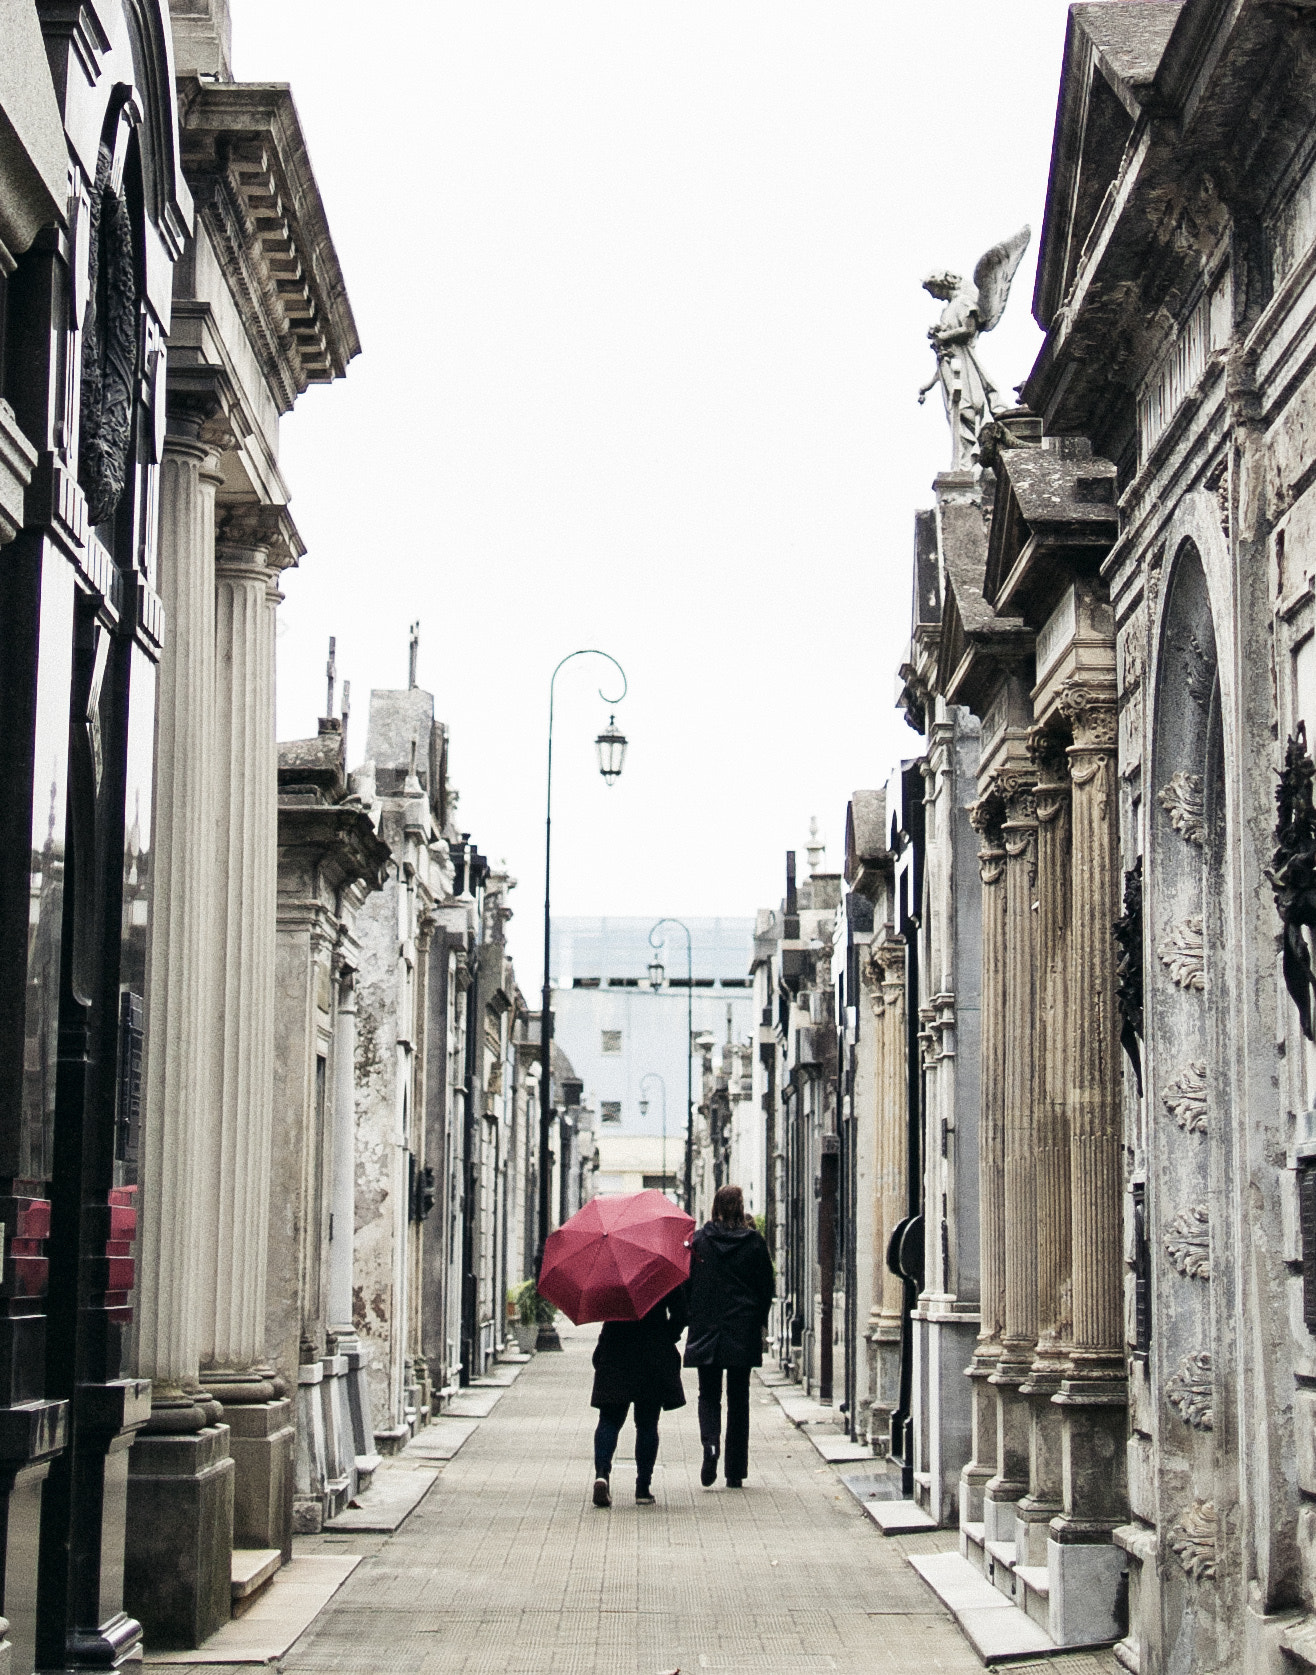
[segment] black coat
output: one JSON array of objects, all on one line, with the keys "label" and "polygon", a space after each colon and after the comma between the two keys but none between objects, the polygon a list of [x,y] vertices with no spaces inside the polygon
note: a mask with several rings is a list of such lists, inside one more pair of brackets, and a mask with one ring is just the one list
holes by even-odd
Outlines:
[{"label": "black coat", "polygon": [[753,1227],[733,1229],[711,1221],[693,1236],[689,1307],[689,1328],[684,1359],[686,1367],[710,1366],[744,1368],[762,1365],[762,1332],[767,1323],[775,1291],[774,1269],[765,1240]]},{"label": "black coat", "polygon": [[595,1371],[591,1403],[594,1408],[631,1403],[656,1403],[666,1411],[685,1405],[680,1358],[676,1344],[687,1323],[686,1288],[680,1285],[638,1321],[604,1323],[592,1358]]}]

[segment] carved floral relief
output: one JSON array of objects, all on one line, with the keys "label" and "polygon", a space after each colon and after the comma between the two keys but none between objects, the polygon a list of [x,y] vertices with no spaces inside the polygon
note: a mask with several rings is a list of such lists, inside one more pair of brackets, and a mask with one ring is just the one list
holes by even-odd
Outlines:
[{"label": "carved floral relief", "polygon": [[1170,1405],[1190,1428],[1201,1431],[1213,1430],[1213,1373],[1211,1352],[1203,1351],[1185,1357],[1166,1385],[1166,1398]]},{"label": "carved floral relief", "polygon": [[1171,928],[1168,935],[1157,947],[1158,956],[1175,984],[1182,989],[1201,992],[1205,988],[1203,922],[1202,915],[1192,915]]},{"label": "carved floral relief", "polygon": [[1195,1580],[1213,1580],[1216,1573],[1217,1514],[1213,1502],[1195,1499],[1193,1504],[1169,1531],[1168,1544],[1189,1577]]},{"label": "carved floral relief", "polygon": [[1180,1213],[1169,1225],[1163,1237],[1163,1246],[1172,1264],[1184,1277],[1209,1280],[1211,1276],[1209,1240],[1209,1213],[1206,1204],[1200,1204]]},{"label": "carved floral relief", "polygon": [[1205,1061],[1192,1061],[1183,1069],[1178,1077],[1162,1094],[1162,1103],[1182,1130],[1191,1133],[1202,1133],[1206,1132],[1207,1098],[1206,1081],[1207,1067]]},{"label": "carved floral relief", "polygon": [[1201,775],[1177,772],[1158,795],[1158,800],[1168,815],[1171,825],[1186,841],[1201,847],[1204,840],[1204,805],[1203,782]]}]

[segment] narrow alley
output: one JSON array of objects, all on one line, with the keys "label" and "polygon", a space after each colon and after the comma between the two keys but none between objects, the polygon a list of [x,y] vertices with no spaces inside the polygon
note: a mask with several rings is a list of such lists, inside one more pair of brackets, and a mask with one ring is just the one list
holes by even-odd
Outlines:
[{"label": "narrow alley", "polygon": [[[538,1354],[475,1431],[416,1510],[392,1537],[326,1533],[296,1540],[296,1551],[367,1555],[280,1665],[285,1675],[387,1670],[400,1675],[658,1675],[675,1670],[788,1675],[977,1671],[981,1664],[935,1597],[906,1563],[906,1554],[945,1548],[945,1532],[884,1539],[844,1486],[840,1467],[827,1465],[762,1384],[753,1384],[751,1472],[745,1491],[701,1490],[692,1379],[687,1375],[688,1408],[664,1416],[653,1509],[637,1509],[632,1500],[631,1428],[623,1432],[609,1512],[591,1506],[590,1357],[597,1329],[563,1326],[564,1354]],[[1103,1675],[1116,1666],[1108,1653],[1007,1666],[1054,1675]]]}]

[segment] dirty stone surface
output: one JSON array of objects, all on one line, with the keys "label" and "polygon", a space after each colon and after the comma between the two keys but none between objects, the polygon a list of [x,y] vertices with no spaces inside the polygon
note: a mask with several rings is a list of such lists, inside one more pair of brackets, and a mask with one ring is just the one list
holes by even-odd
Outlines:
[{"label": "dirty stone surface", "polygon": [[[811,1675],[815,1672],[972,1675],[982,1666],[937,1600],[905,1561],[908,1554],[945,1548],[945,1533],[883,1538],[842,1483],[763,1387],[753,1386],[750,1478],[744,1491],[701,1490],[692,1378],[685,1410],[664,1415],[654,1508],[633,1505],[633,1431],[625,1430],[613,1472],[614,1506],[605,1512],[591,1505],[593,1412],[588,1405],[595,1328],[566,1329],[563,1353],[538,1355],[464,1446],[405,1524],[390,1537],[308,1538],[307,1546],[365,1553],[364,1560],[282,1662],[286,1675],[348,1675],[665,1675],[706,1671],[760,1675]],[[1054,1675],[1106,1675],[1117,1667],[1105,1654],[1015,1666]]]}]

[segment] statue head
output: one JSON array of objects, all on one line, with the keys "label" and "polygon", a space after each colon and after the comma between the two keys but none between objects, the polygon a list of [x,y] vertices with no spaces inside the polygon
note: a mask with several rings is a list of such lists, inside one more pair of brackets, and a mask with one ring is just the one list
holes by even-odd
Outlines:
[{"label": "statue head", "polygon": [[928,274],[922,282],[923,288],[933,296],[943,301],[950,301],[962,286],[962,276],[949,270],[939,270]]}]

